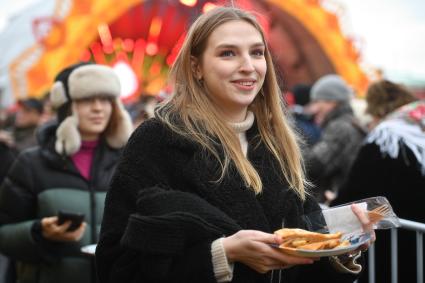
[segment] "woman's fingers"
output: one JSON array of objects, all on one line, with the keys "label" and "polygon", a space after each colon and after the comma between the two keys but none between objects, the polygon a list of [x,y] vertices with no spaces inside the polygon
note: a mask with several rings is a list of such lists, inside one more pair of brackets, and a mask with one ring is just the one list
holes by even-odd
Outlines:
[{"label": "woman's fingers", "polygon": [[64,224],[58,225],[56,227],[56,231],[58,234],[62,234],[65,233],[70,226],[72,221],[68,220],[63,223]]},{"label": "woman's fingers", "polygon": [[76,241],[80,240],[83,235],[87,224],[84,222],[83,222],[78,229],[77,229],[73,231],[65,233],[67,234],[66,237],[71,241]]},{"label": "woman's fingers", "polygon": [[365,232],[369,232],[373,231],[373,224],[369,219],[365,212],[356,204],[352,204],[351,207],[351,208],[353,212],[356,216],[362,225],[363,229]]},{"label": "woman's fingers", "polygon": [[266,233],[261,231],[251,230],[243,230],[245,231],[240,231],[242,237],[248,237],[253,240],[256,241],[268,244],[280,244],[282,241],[281,237],[277,235]]},{"label": "woman's fingers", "polygon": [[358,249],[363,251],[367,250],[370,245],[374,243],[376,239],[376,235],[373,228],[373,224],[369,219],[365,211],[364,211],[357,205],[352,203],[351,208],[352,210],[360,222],[364,231],[370,234],[371,238],[371,240],[367,243],[362,246]]},{"label": "woman's fingers", "polygon": [[242,230],[228,237],[222,239],[222,244],[229,261],[234,262],[240,262],[250,267],[258,272],[266,272],[276,268],[289,267],[293,265],[306,264],[312,264],[314,260],[307,258],[297,257],[285,254],[270,245],[273,244],[280,244],[282,240],[278,236],[258,231],[248,230]]},{"label": "woman's fingers", "polygon": [[314,263],[314,260],[310,258],[303,257],[299,257],[286,254],[279,250],[271,247],[271,251],[269,255],[269,257],[273,258],[273,259],[285,264],[286,265],[295,265],[306,264],[310,264]]},{"label": "woman's fingers", "polygon": [[66,221],[60,225],[57,224],[57,216],[53,217],[46,217],[41,220],[42,230],[42,234],[44,238],[54,241],[62,241],[67,242],[72,241],[76,241],[80,240],[84,233],[86,225],[86,223],[82,223],[79,228],[74,231],[67,231],[71,224],[71,221]]}]

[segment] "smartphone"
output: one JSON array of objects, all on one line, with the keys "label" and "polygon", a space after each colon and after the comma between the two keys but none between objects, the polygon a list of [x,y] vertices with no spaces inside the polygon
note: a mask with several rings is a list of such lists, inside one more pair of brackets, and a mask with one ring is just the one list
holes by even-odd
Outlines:
[{"label": "smartphone", "polygon": [[60,210],[58,213],[58,225],[62,225],[63,223],[67,221],[71,221],[71,224],[67,230],[67,232],[76,230],[76,229],[80,227],[80,226],[84,220],[85,215],[82,213],[69,212]]}]

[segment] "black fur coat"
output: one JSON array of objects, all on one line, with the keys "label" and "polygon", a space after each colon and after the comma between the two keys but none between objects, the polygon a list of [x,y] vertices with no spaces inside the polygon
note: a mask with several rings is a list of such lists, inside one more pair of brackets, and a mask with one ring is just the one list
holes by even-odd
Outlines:
[{"label": "black fur coat", "polygon": [[[253,229],[271,233],[283,226],[305,228],[304,215],[319,209],[316,201],[309,198],[303,203],[281,178],[278,165],[264,145],[260,141],[256,124],[247,132],[248,146],[248,157],[262,178],[263,192],[257,195],[245,186],[240,176],[232,167],[222,181],[216,182],[219,177],[218,163],[195,144],[173,132],[155,118],[147,121],[138,128],[130,139],[112,182],[110,190],[107,195],[99,245],[96,252],[98,275],[101,283],[111,282],[171,282],[200,283],[215,282],[211,257],[211,243],[217,238],[230,235],[240,229]],[[282,283],[318,281],[321,277],[325,282],[353,282],[355,278],[351,275],[337,273],[330,264],[327,258],[308,266],[293,267],[282,272]],[[271,282],[271,273],[260,274],[240,263],[235,263],[233,282]],[[178,200],[172,197],[155,197],[155,187],[159,192],[180,193],[193,196],[196,201],[188,201],[185,197],[180,211],[174,208]],[[166,241],[167,237],[155,238],[162,233],[169,236],[170,241]],[[223,218],[223,225],[218,225],[216,220]],[[175,241],[173,237],[181,238],[182,243]],[[184,230],[175,233],[169,232],[175,229]],[[202,202],[206,205],[188,205]],[[274,282],[279,282],[275,273]],[[185,213],[191,213],[189,219]],[[187,225],[188,218],[191,225]]]}]

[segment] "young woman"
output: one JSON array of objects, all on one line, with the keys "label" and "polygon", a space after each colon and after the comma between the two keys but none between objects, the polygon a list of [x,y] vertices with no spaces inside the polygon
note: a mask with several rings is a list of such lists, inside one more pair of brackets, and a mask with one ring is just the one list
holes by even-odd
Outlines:
[{"label": "young woman", "polygon": [[[296,138],[287,122],[269,51],[261,28],[253,16],[241,10],[232,8],[217,8],[197,18],[189,31],[171,72],[175,87],[174,96],[158,110],[155,118],[147,121],[137,129],[128,144],[107,196],[100,240],[96,253],[98,276],[102,282],[278,282],[279,277],[285,277],[284,282],[308,282],[308,277],[324,275],[327,282],[353,282],[352,274],[338,274],[326,258],[316,263],[311,259],[287,255],[270,246],[281,241],[271,233],[282,227],[305,227],[303,215],[319,209],[317,203],[306,193],[301,157]],[[268,272],[275,269],[288,269],[282,274]]]},{"label": "young woman", "polygon": [[[82,254],[81,247],[96,242],[103,209],[103,205],[110,178],[114,171],[119,155],[131,132],[132,124],[119,99],[120,87],[118,78],[110,67],[92,64],[77,64],[63,70],[57,77],[51,91],[52,104],[58,109],[58,121],[45,125],[38,133],[39,146],[22,152],[13,165],[0,189],[0,251],[16,261],[18,282],[95,282],[94,265],[89,257]],[[85,214],[85,221],[74,230],[68,232],[71,222],[59,223],[57,215],[60,210]]]}]

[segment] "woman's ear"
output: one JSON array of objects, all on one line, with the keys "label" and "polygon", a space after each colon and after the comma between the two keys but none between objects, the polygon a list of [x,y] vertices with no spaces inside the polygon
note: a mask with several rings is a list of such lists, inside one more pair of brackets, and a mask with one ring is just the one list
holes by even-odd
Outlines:
[{"label": "woman's ear", "polygon": [[192,71],[197,80],[202,80],[203,76],[200,67],[199,60],[195,56],[191,56],[191,65]]}]

